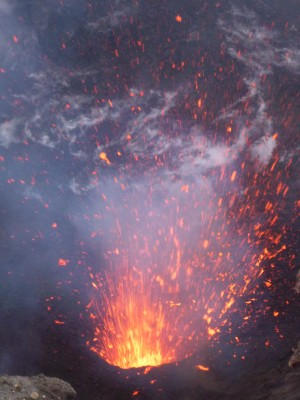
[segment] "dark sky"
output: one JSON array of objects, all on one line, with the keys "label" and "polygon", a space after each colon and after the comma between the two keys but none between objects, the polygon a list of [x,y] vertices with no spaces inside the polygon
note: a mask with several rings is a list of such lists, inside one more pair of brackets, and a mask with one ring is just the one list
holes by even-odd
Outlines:
[{"label": "dark sky", "polygon": [[[40,340],[39,332],[32,333],[32,325],[44,320],[47,307],[51,304],[50,320],[79,318],[90,298],[89,272],[101,273],[108,250],[114,247],[114,227],[116,215],[128,230],[121,247],[130,247],[130,237],[139,232],[153,240],[157,228],[168,232],[175,207],[166,208],[165,201],[175,198],[191,228],[184,241],[195,247],[194,234],[206,229],[190,206],[197,196],[207,220],[216,213],[218,198],[223,197],[223,215],[226,222],[247,202],[254,201],[250,214],[239,218],[235,226],[231,221],[227,240],[232,242],[234,262],[239,266],[245,249],[245,240],[257,224],[266,225],[269,233],[283,233],[278,243],[272,244],[274,252],[286,244],[286,250],[275,256],[273,277],[280,293],[278,307],[283,309],[286,299],[293,298],[292,288],[297,266],[297,240],[296,199],[299,192],[300,60],[300,7],[298,1],[225,1],[183,0],[167,1],[129,0],[119,1],[55,0],[44,2],[33,0],[0,0],[0,211],[1,215],[0,330],[1,343],[6,343],[0,354],[0,372],[5,371],[16,364],[17,352]],[[278,217],[273,229],[270,225],[271,218],[264,213],[267,201],[271,201]],[[183,197],[186,185],[194,187],[194,197]],[[150,209],[155,214],[154,222],[150,224],[146,215]],[[259,237],[255,250],[265,247],[264,238]],[[225,169],[226,179],[219,179]],[[31,355],[33,365],[39,361]],[[267,293],[268,300],[277,296]],[[255,184],[260,192],[255,197]],[[222,225],[216,221],[214,230]],[[270,300],[272,310],[277,304]],[[282,190],[276,191],[281,182]]]}]

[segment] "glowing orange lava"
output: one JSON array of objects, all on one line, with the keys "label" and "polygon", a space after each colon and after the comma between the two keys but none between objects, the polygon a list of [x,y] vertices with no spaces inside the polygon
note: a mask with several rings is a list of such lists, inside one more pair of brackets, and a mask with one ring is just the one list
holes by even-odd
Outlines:
[{"label": "glowing orange lava", "polygon": [[164,348],[163,343],[163,339],[166,334],[166,329],[167,325],[161,303],[155,303],[151,304],[146,288],[137,284],[128,285],[124,282],[122,289],[119,287],[120,293],[110,300],[110,304],[106,304],[108,310],[111,314],[105,320],[102,334],[99,328],[96,328],[95,335],[96,339],[90,348],[101,356],[109,363],[120,367],[124,369],[146,366],[156,366],[175,361],[175,350]]}]

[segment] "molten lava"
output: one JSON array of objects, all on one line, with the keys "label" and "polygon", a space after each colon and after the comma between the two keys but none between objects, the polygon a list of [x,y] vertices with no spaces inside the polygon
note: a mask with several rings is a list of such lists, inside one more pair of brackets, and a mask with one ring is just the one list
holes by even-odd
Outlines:
[{"label": "molten lava", "polygon": [[[135,284],[132,281],[127,283],[126,280],[118,287],[118,292],[111,299],[107,299],[110,303],[105,304],[108,314],[104,321],[103,333],[97,326],[95,333],[96,340],[92,344],[91,349],[101,356],[109,363],[125,369],[129,368],[147,366],[156,366],[175,361],[175,350],[164,346],[164,341],[167,334],[166,329],[167,325],[161,303],[152,303],[146,287],[139,281]],[[95,308],[97,306],[96,300],[94,301]]]}]

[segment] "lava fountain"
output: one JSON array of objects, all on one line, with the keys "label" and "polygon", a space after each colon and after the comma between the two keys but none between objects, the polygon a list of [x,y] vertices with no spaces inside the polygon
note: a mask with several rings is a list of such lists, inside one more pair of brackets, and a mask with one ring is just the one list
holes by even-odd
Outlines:
[{"label": "lava fountain", "polygon": [[[209,340],[216,340],[221,330],[230,329],[230,312],[235,311],[240,315],[241,325],[247,324],[255,315],[252,305],[261,297],[265,290],[272,290],[272,263],[287,248],[281,241],[283,225],[278,224],[278,214],[283,207],[288,188],[282,181],[281,172],[275,168],[279,158],[274,156],[273,163],[261,173],[257,173],[243,162],[236,170],[220,168],[212,181],[203,176],[190,185],[177,181],[162,198],[161,193],[146,183],[134,188],[124,186],[114,194],[101,196],[105,212],[102,217],[110,228],[110,235],[106,243],[104,272],[100,273],[89,269],[94,293],[87,309],[95,327],[93,339],[87,343],[90,349],[110,364],[126,369],[134,367],[155,366],[180,360],[190,356]],[[277,192],[276,203],[269,200],[273,193]],[[114,179],[116,186],[120,185],[120,181]],[[114,203],[117,192],[118,204]],[[98,234],[103,238],[104,230]],[[245,185],[245,171],[248,180]]]}]

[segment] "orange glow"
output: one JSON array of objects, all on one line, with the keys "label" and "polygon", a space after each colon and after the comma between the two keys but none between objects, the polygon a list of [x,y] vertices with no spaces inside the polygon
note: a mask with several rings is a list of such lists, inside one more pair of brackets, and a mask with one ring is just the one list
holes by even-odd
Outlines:
[{"label": "orange glow", "polygon": [[189,192],[189,186],[188,185],[184,185],[181,187],[181,191],[187,193]]},{"label": "orange glow", "polygon": [[206,367],[202,365],[196,365],[196,369],[203,371],[209,371],[209,367]]},{"label": "orange glow", "polygon": [[235,180],[236,176],[236,171],[233,171],[232,175],[231,176],[231,181],[233,182]]},{"label": "orange glow", "polygon": [[208,328],[208,332],[209,336],[214,336],[216,334],[216,330],[211,328]]},{"label": "orange glow", "polygon": [[111,164],[111,163],[107,156],[105,152],[101,152],[99,155],[99,158],[104,161],[109,165]]},{"label": "orange glow", "polygon": [[54,320],[54,323],[57,325],[63,325],[66,323],[64,321]]},{"label": "orange glow", "polygon": [[58,260],[58,266],[62,266],[60,267],[64,266],[67,266],[69,262],[70,261],[66,259],[62,259],[62,258]]},{"label": "orange glow", "polygon": [[[152,304],[148,294],[144,282],[134,282],[131,275],[128,282],[126,278],[123,283],[119,283],[118,293],[115,293],[111,299],[104,299],[106,303],[106,307],[111,314],[104,322],[104,331],[96,330],[96,338],[100,340],[91,345],[91,349],[101,356],[110,364],[119,366],[124,369],[146,366],[156,366],[175,361],[175,350],[169,350],[165,349],[161,341],[166,335],[165,329],[166,323],[162,303],[156,303]],[[98,346],[101,338],[102,344],[100,349]]]},{"label": "orange glow", "polygon": [[182,22],[182,17],[179,15],[177,15],[175,19],[176,19],[177,22]]}]

